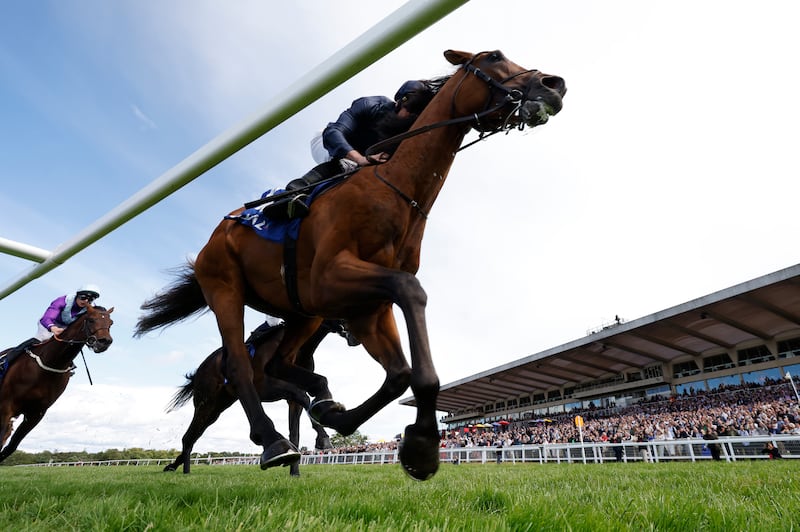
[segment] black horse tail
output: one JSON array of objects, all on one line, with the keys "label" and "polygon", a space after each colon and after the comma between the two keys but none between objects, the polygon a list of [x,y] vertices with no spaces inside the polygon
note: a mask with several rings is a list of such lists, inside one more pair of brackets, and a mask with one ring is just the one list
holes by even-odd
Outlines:
[{"label": "black horse tail", "polygon": [[188,380],[184,385],[180,387],[171,400],[167,407],[166,412],[171,412],[179,409],[187,403],[193,396],[194,390],[194,373],[189,373],[184,376]]},{"label": "black horse tail", "polygon": [[191,262],[176,270],[177,278],[165,291],[144,302],[140,308],[146,312],[139,318],[133,336],[138,337],[146,333],[175,323],[184,320],[201,311],[207,311],[208,307],[194,272],[193,266]]}]

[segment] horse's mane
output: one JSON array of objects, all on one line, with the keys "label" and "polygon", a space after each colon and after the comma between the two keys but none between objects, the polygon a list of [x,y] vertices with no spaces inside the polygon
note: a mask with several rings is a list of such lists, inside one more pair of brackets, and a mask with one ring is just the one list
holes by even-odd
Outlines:
[{"label": "horse's mane", "polygon": [[444,85],[452,76],[452,74],[449,75],[441,76],[433,78],[426,80],[421,80],[428,90],[435,96]]}]

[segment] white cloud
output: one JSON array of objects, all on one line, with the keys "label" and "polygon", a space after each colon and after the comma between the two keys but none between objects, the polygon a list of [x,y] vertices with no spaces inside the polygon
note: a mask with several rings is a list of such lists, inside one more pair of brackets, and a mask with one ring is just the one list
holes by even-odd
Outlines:
[{"label": "white cloud", "polygon": [[138,106],[132,104],[131,108],[134,115],[138,120],[142,123],[143,129],[155,129],[158,127],[152,119],[151,119],[140,110]]}]

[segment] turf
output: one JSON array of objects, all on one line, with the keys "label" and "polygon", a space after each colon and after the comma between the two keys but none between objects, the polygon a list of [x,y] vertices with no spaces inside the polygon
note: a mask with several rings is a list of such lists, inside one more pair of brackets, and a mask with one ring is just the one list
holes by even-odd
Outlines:
[{"label": "turf", "polygon": [[425,483],[409,479],[398,466],[304,466],[300,478],[290,478],[286,468],[262,471],[256,466],[195,466],[191,475],[164,473],[155,467],[12,467],[0,469],[0,512],[5,530],[112,530],[119,531],[226,530],[571,530],[575,531],[706,530],[797,530],[800,513],[800,461],[777,461],[640,464],[530,464],[442,465],[437,475]]}]

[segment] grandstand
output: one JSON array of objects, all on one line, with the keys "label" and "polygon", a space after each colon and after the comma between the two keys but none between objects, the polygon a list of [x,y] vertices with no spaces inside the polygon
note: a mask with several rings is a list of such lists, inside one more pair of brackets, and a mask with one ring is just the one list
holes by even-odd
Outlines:
[{"label": "grandstand", "polygon": [[[645,400],[703,392],[719,388],[779,381],[788,375],[800,375],[800,304],[800,268],[799,264],[629,322],[620,319],[589,332],[585,337],[442,386],[436,408],[446,414],[440,419],[449,431],[470,425],[507,421],[521,421],[595,408],[624,407]],[[414,398],[404,398],[400,404],[416,405]]]}]

